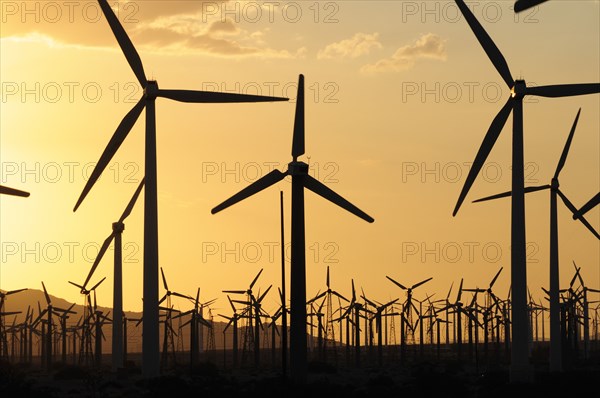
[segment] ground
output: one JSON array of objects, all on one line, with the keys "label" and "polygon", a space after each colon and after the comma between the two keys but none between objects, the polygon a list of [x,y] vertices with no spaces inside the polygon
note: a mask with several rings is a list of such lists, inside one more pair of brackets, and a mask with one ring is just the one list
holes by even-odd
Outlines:
[{"label": "ground", "polygon": [[257,371],[252,369],[220,370],[210,363],[203,363],[191,375],[188,369],[181,369],[155,379],[143,380],[138,368],[134,367],[118,374],[111,373],[108,369],[90,370],[75,366],[57,364],[50,373],[44,372],[21,365],[2,364],[0,368],[0,397],[42,397],[47,398],[82,397],[146,397],[215,396],[224,397],[245,395],[267,397],[356,397],[417,394],[421,397],[439,396],[448,397],[505,397],[510,394],[552,397],[561,394],[574,394],[597,390],[600,379],[600,363],[587,363],[583,366],[558,374],[551,374],[544,370],[543,366],[536,369],[534,383],[526,385],[510,384],[507,369],[503,367],[481,370],[471,365],[450,361],[445,363],[427,362],[414,362],[407,366],[365,367],[360,369],[346,368],[337,368],[317,362],[311,362],[308,380],[305,385],[296,385],[282,380],[281,373],[270,370]]}]

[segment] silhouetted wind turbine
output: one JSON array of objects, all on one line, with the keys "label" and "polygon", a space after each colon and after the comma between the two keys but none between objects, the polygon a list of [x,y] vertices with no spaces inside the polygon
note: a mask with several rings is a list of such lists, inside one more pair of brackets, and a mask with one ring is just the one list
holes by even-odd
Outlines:
[{"label": "silhouetted wind turbine", "polygon": [[[550,295],[550,371],[560,371],[562,362],[561,356],[560,317],[559,288],[559,266],[558,243],[558,197],[560,197],[565,205],[572,213],[577,210],[560,189],[559,176],[564,167],[579,118],[581,109],[577,113],[553,177],[549,185],[524,188],[525,193],[535,192],[550,189],[550,195]],[[475,202],[482,202],[511,196],[511,191],[476,200]],[[579,220],[600,240],[600,236],[582,215]]]},{"label": "silhouetted wind turbine", "polygon": [[573,214],[573,219],[577,219],[581,217],[585,214],[590,210],[599,204],[600,204],[600,191],[599,193],[594,196],[594,197],[578,210]]},{"label": "silhouetted wind turbine", "polygon": [[30,193],[16,189],[0,185],[0,194],[5,195],[14,196],[25,197],[29,197]]},{"label": "silhouetted wind turbine", "polygon": [[596,93],[600,92],[600,84],[574,84],[528,87],[523,79],[514,81],[505,59],[490,37],[467,6],[463,0],[455,0],[458,6],[487,55],[511,91],[511,95],[507,102],[494,119],[477,154],[466,180],[453,213],[455,216],[484,164],[504,126],[510,113],[513,112],[512,175],[511,244],[511,280],[513,292],[512,311],[511,380],[515,382],[530,380],[532,374],[528,359],[528,335],[526,257],[524,190],[523,124],[523,98],[527,95],[550,97],[563,97]]},{"label": "silhouetted wind turbine", "polygon": [[299,78],[292,147],[293,160],[289,163],[287,172],[274,170],[216,207],[211,211],[214,214],[271,186],[282,180],[288,175],[292,177],[291,266],[291,287],[290,374],[295,382],[304,382],[306,378],[307,364],[306,339],[306,289],[304,199],[304,188],[308,189],[359,217],[369,222],[374,222],[372,218],[309,174],[307,164],[297,159],[305,153],[304,92],[304,76],[300,74]]},{"label": "silhouetted wind turbine", "polygon": [[113,292],[113,316],[112,339],[112,369],[114,371],[125,366],[125,359],[123,347],[123,316],[122,271],[122,234],[125,228],[124,223],[125,219],[130,215],[144,185],[145,178],[143,178],[123,213],[118,221],[112,224],[112,232],[105,240],[90,270],[82,288],[82,295],[86,286],[96,269],[113,239],[115,240],[114,261],[114,269],[113,273],[114,277]]},{"label": "silhouetted wind turbine", "polygon": [[407,297],[403,305],[403,313],[406,313],[407,324],[411,329],[414,333],[414,326],[412,323],[412,314],[413,308],[419,316],[421,314],[412,301],[412,294],[413,290],[431,280],[432,277],[426,279],[422,281],[415,284],[408,288],[388,276],[385,277],[399,287],[404,290],[406,290]]},{"label": "silhouetted wind turbine", "polygon": [[78,208],[122,143],[145,107],[146,110],[145,149],[145,170],[146,184],[144,214],[144,261],[143,294],[144,300],[143,309],[144,315],[142,351],[143,355],[142,372],[145,377],[155,377],[160,373],[158,293],[158,235],[157,190],[156,137],[155,101],[159,97],[187,103],[229,103],[275,101],[286,100],[282,98],[225,93],[183,90],[169,90],[159,89],[157,81],[147,80],[140,57],[116,16],[106,0],[97,0],[128,62],[144,91],[144,95],[123,119],[100,158],[75,206],[74,211]]},{"label": "silhouetted wind turbine", "polygon": [[517,0],[514,6],[514,11],[518,13],[526,10],[536,6],[549,0]]}]

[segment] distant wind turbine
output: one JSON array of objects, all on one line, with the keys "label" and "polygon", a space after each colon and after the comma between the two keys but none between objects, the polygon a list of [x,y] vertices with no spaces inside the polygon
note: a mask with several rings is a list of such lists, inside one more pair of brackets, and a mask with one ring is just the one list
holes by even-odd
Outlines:
[{"label": "distant wind turbine", "polygon": [[282,172],[276,169],[217,206],[211,210],[213,215],[283,180],[287,175],[292,177],[291,266],[291,313],[290,336],[290,375],[295,382],[305,382],[307,369],[306,306],[305,234],[304,203],[304,188],[308,189],[370,223],[375,220],[313,177],[308,174],[309,166],[297,158],[305,153],[304,86],[304,76],[300,74],[299,78],[292,148],[293,161],[289,163],[287,172]]},{"label": "distant wind turbine", "polygon": [[100,158],[74,208],[75,212],[125,139],[145,107],[146,111],[145,146],[145,172],[146,182],[144,216],[144,242],[143,311],[144,315],[142,345],[142,372],[145,377],[154,377],[160,374],[158,290],[159,285],[158,274],[158,234],[157,189],[156,136],[155,100],[160,97],[187,103],[230,103],[276,101],[288,100],[283,98],[200,91],[159,89],[156,81],[147,79],[139,55],[110,6],[107,0],[97,0],[128,62],[144,91],[143,96],[122,120]]},{"label": "distant wind turbine", "polygon": [[125,228],[124,223],[125,219],[130,215],[144,185],[145,179],[142,179],[126,208],[118,221],[112,224],[112,232],[105,240],[93,264],[83,285],[82,294],[83,294],[87,285],[112,241],[115,240],[114,261],[114,269],[113,273],[114,277],[113,290],[113,316],[112,339],[112,368],[114,371],[125,366],[125,357],[123,345],[123,304],[122,281],[122,234]]},{"label": "distant wind turbine", "polygon": [[564,97],[597,93],[600,92],[600,84],[573,84],[527,87],[525,80],[514,81],[505,58],[463,0],[455,0],[470,27],[493,64],[511,91],[511,96],[492,122],[467,177],[453,213],[455,216],[484,164],[511,113],[513,113],[511,224],[511,257],[512,315],[511,381],[515,382],[531,380],[532,372],[529,364],[526,262],[526,249],[524,191],[523,119],[523,98],[527,95],[550,97]]}]

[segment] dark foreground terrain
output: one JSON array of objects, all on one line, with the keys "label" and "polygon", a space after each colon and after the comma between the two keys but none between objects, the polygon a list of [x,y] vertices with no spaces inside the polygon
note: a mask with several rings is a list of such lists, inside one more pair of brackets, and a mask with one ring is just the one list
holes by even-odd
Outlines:
[{"label": "dark foreground terrain", "polygon": [[0,364],[0,397],[45,397],[154,397],[171,398],[189,396],[224,397],[234,396],[289,397],[346,397],[383,396],[456,397],[508,397],[512,394],[525,394],[534,397],[573,396],[590,390],[593,396],[599,391],[600,375],[600,363],[593,363],[558,374],[551,374],[543,369],[536,369],[534,383],[525,385],[509,384],[508,369],[500,368],[476,372],[474,367],[456,362],[437,363],[421,362],[402,367],[388,366],[382,369],[371,367],[359,369],[336,369],[329,365],[314,362],[310,364],[308,382],[302,386],[282,381],[281,374],[268,370],[220,370],[213,364],[205,362],[192,372],[187,369],[171,372],[156,379],[144,380],[141,376],[139,368],[133,367],[116,375],[107,370],[92,370],[70,365],[56,364],[51,372],[45,372],[23,365],[13,365],[6,363]]}]

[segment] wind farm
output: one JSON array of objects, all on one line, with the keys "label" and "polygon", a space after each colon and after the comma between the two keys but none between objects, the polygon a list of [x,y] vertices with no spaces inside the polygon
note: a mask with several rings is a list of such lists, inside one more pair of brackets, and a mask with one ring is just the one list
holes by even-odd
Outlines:
[{"label": "wind farm", "polygon": [[576,392],[591,387],[600,374],[600,210],[600,82],[600,11],[598,2],[516,1],[364,2],[274,3],[225,0],[216,2],[94,1],[65,5],[2,3],[0,157],[0,391],[21,394],[141,396],[190,393],[300,395],[425,393],[429,395],[494,396],[515,391]]}]

